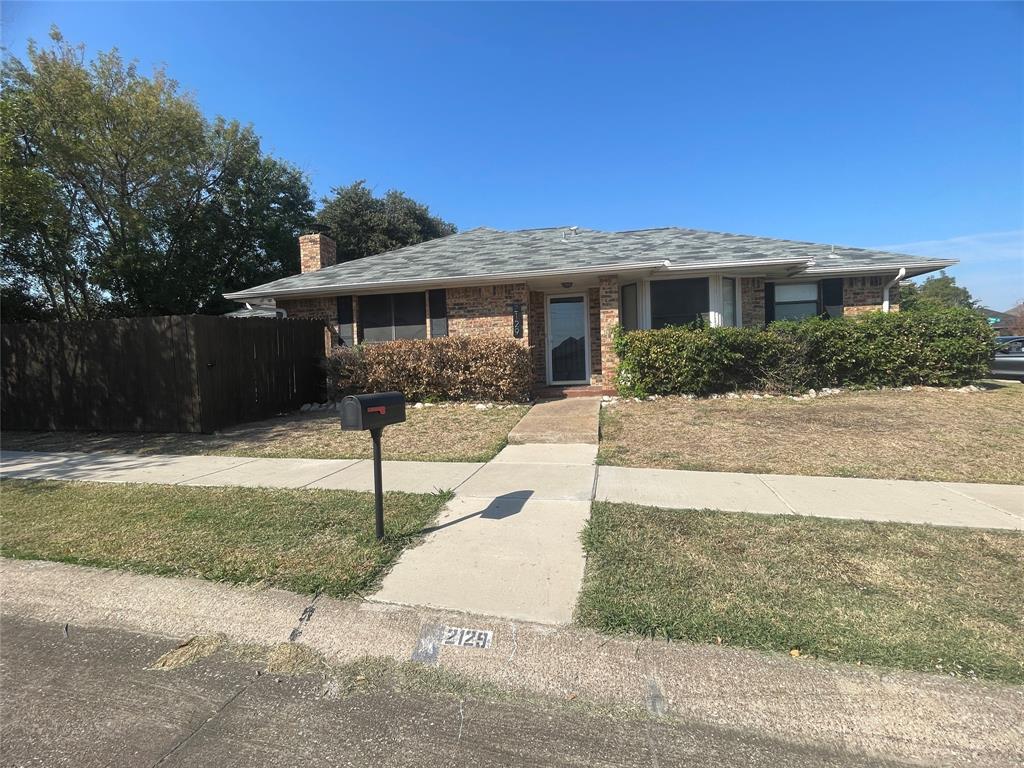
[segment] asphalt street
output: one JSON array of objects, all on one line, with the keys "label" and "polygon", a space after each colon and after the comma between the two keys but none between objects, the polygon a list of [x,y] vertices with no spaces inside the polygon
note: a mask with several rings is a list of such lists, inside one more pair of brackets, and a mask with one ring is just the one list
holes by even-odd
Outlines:
[{"label": "asphalt street", "polygon": [[3,615],[0,677],[3,693],[2,766],[146,767],[215,766],[562,766],[875,766],[895,764],[861,756],[786,744],[752,734],[650,716],[647,712],[599,710],[575,702],[512,697],[407,672],[360,675],[358,664],[288,675],[272,671],[252,648],[223,646],[206,658],[172,669],[152,669],[157,659],[180,644],[176,639],[105,628],[84,628]]}]

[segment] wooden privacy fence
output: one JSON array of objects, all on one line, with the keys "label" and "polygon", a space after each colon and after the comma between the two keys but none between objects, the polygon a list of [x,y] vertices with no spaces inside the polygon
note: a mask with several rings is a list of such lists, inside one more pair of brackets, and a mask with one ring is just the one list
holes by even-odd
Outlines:
[{"label": "wooden privacy fence", "polygon": [[2,376],[0,383],[0,404],[4,429],[129,431],[207,432],[292,409],[319,397],[324,383],[325,327],[323,321],[262,318],[237,318],[191,315],[66,322],[10,324],[1,328]]}]

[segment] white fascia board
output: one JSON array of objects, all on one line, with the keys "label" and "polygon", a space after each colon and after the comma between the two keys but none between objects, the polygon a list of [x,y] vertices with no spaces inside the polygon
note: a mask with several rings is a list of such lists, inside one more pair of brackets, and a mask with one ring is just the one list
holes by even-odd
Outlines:
[{"label": "white fascia board", "polygon": [[889,265],[877,265],[858,267],[836,267],[824,268],[812,267],[805,273],[809,276],[853,276],[867,274],[873,274],[880,275],[898,272],[900,268],[906,268],[908,277],[910,277],[946,268],[958,264],[959,260],[953,259],[951,260],[936,260],[927,262],[913,261],[909,260],[905,262],[896,263]]},{"label": "white fascia board", "polygon": [[299,289],[279,289],[260,290],[256,289],[223,294],[225,298],[237,300],[272,296],[282,298],[312,297],[324,295],[330,296],[349,293],[360,293],[386,292],[398,289],[413,290],[419,288],[426,289],[436,287],[498,284],[548,277],[602,274],[662,268],[668,263],[664,260],[645,262],[635,262],[568,269],[557,268],[553,269],[466,276],[386,281],[325,285]]}]

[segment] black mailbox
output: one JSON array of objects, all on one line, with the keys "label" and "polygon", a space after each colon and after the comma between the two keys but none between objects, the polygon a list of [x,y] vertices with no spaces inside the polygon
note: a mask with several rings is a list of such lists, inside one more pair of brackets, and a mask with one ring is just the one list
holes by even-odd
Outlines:
[{"label": "black mailbox", "polygon": [[401,392],[385,392],[350,396],[343,398],[341,406],[341,425],[343,430],[369,430],[372,439],[375,504],[375,530],[377,539],[382,540],[384,536],[381,435],[385,426],[405,421],[405,399]]},{"label": "black mailbox", "polygon": [[405,421],[405,399],[401,392],[387,392],[347,396],[343,399],[341,405],[341,424],[343,430],[377,430],[389,425]]}]

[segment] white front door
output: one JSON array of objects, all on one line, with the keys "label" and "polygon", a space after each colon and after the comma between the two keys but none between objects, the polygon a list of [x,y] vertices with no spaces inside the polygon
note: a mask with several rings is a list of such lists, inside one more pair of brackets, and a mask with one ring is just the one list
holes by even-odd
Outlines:
[{"label": "white front door", "polygon": [[547,360],[548,384],[589,384],[590,363],[589,358],[589,320],[586,294],[551,295],[546,298]]}]

